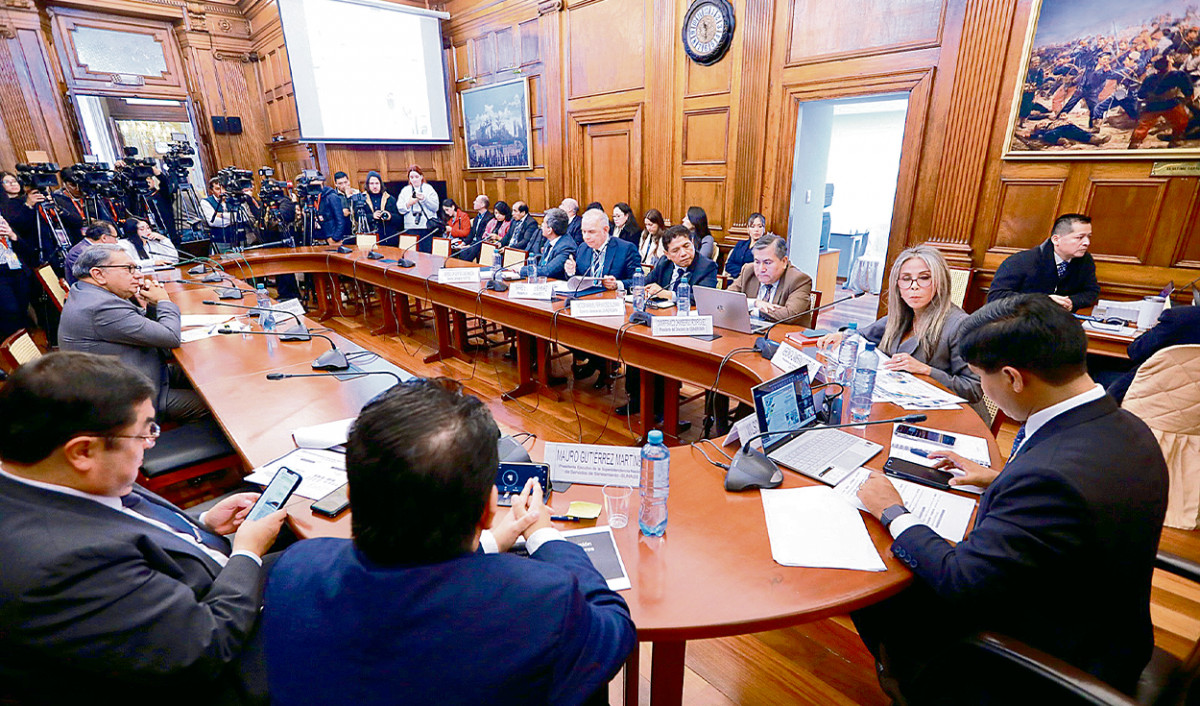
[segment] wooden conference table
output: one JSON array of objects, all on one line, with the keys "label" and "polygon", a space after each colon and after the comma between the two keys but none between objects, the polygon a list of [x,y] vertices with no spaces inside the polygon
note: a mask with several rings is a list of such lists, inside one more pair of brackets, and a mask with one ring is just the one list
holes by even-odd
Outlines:
[{"label": "wooden conference table", "polygon": [[[664,538],[641,538],[636,521],[613,532],[633,586],[622,594],[628,603],[641,641],[652,642],[651,701],[657,706],[682,703],[686,641],[776,629],[852,611],[897,593],[911,581],[911,573],[889,553],[890,537],[872,518],[866,518],[867,528],[888,569],[884,573],[783,567],[773,561],[759,492],[726,493],[721,469],[712,466],[692,447],[673,448],[668,530]],[[311,373],[310,362],[329,347],[324,341],[279,343],[270,353],[264,336],[225,335],[184,344],[175,355],[249,467],[259,466],[292,450],[291,428],[349,418],[371,397],[394,383],[388,376],[370,376],[343,383],[331,378],[267,381],[266,372]],[[626,338],[622,359],[711,387],[715,367],[729,350],[752,343],[750,335],[721,330],[723,337],[710,343],[691,339],[655,339],[631,332]],[[502,325],[547,331],[550,304],[518,302],[488,293],[484,310]],[[615,324],[600,319],[574,320],[564,313],[558,322],[559,335],[579,333],[570,343],[600,354],[613,352]],[[971,409],[929,412],[926,426],[987,438],[994,468],[1003,461],[985,423]],[[333,521],[312,514],[307,500],[289,505],[289,521],[300,537],[350,537],[349,513]],[[778,372],[755,354],[725,367],[718,389],[744,399],[750,386]],[[200,304],[214,295],[206,286],[171,293],[185,314],[233,312]],[[576,485],[551,497],[551,507],[561,513],[573,499],[603,503],[599,487]],[[867,464],[880,469],[889,452],[891,429],[887,424],[849,431],[880,443],[885,448]],[[461,295],[435,283],[413,287],[404,290],[443,305]],[[638,656],[635,650],[625,671],[626,704],[638,702]],[[331,272],[351,268],[328,257],[295,256],[305,269],[327,261]],[[263,272],[306,271],[284,257],[283,265],[262,260]],[[905,414],[900,408],[878,403],[871,416],[878,419]],[[399,285],[401,276],[379,270],[368,281]],[[816,484],[789,471],[782,487],[799,487]],[[562,530],[609,523],[604,514],[595,522],[561,524]],[[340,349],[358,348],[336,334],[330,334]],[[697,362],[691,370],[677,364],[680,359]],[[654,362],[655,351],[672,363]],[[638,500],[635,493],[630,514],[636,516]],[[542,439],[531,452],[540,459]],[[475,306],[474,292],[465,297]]]}]

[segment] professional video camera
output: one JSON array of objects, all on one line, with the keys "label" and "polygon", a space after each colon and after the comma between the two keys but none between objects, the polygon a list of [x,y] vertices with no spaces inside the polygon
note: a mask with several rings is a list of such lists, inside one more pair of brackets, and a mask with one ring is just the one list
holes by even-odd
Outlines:
[{"label": "professional video camera", "polygon": [[85,197],[94,196],[114,198],[122,196],[129,185],[127,177],[122,178],[105,163],[94,163],[82,162],[70,166],[62,170],[64,178],[73,181]]},{"label": "professional video camera", "polygon": [[316,170],[304,170],[295,183],[296,192],[300,196],[302,200],[315,202],[324,187],[324,177]]},{"label": "professional video camera", "polygon": [[16,168],[18,181],[26,188],[35,191],[48,192],[59,184],[59,169],[56,163],[34,163],[32,164],[17,164]]},{"label": "professional video camera", "polygon": [[195,154],[195,150],[190,143],[184,141],[182,133],[176,133],[172,142],[168,143],[167,153],[163,153],[162,162],[167,171],[174,178],[175,183],[182,186],[189,183],[188,170],[195,166],[195,162],[192,158]]},{"label": "professional video camera", "polygon": [[216,176],[221,184],[229,195],[241,195],[245,190],[254,188],[253,175],[251,171],[230,166],[217,171]]},{"label": "professional video camera", "polygon": [[142,158],[138,158],[139,149],[132,146],[124,147],[124,156],[122,160],[128,173],[128,177],[135,182],[140,182],[145,185],[147,179],[155,176],[154,171],[157,166],[156,160],[152,157]]}]

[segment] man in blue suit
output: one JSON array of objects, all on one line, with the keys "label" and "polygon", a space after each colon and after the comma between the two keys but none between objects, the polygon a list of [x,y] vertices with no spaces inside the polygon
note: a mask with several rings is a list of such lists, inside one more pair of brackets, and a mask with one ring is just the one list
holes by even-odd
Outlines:
[{"label": "man in blue suit", "polygon": [[1084,214],[1063,214],[1055,220],[1049,239],[1036,247],[1016,253],[1005,260],[998,268],[988,294],[988,302],[1025,293],[1042,293],[1070,312],[1095,305],[1100,293],[1094,260],[1088,252],[1092,230],[1092,219]]},{"label": "man in blue suit", "polygon": [[541,258],[538,265],[539,276],[555,279],[566,280],[568,276],[565,269],[567,261],[573,258],[576,250],[574,243],[570,237],[566,236],[569,221],[565,212],[558,208],[552,208],[547,210],[543,219],[542,229],[543,243],[539,253]]},{"label": "man in blue suit", "polygon": [[894,686],[912,703],[1016,703],[1033,693],[1022,679],[989,670],[987,680],[963,658],[961,638],[980,629],[1006,634],[1088,672],[1120,690],[1132,693],[1155,643],[1149,612],[1151,577],[1166,506],[1167,469],[1155,437],[1141,420],[1121,409],[1086,373],[1087,336],[1069,312],[1043,295],[1022,295],[991,303],[968,318],[960,330],[962,354],[988,394],[1008,416],[1023,422],[1004,470],[987,469],[951,453],[937,453],[939,466],[966,472],[951,483],[986,486],[970,536],[954,546],[909,512],[887,478],[875,472],[860,488],[858,498],[895,538],[891,552],[915,573],[915,583],[899,595],[852,615],[861,637],[879,661],[880,683],[895,699]]},{"label": "man in blue suit", "polygon": [[1121,403],[1139,367],[1158,351],[1171,346],[1189,344],[1200,344],[1200,306],[1176,306],[1162,311],[1156,325],[1130,343],[1127,350],[1133,368],[1122,374],[1107,386],[1107,391],[1117,402]]},{"label": "man in blue suit", "polygon": [[513,206],[513,223],[505,237],[501,242],[501,246],[506,248],[510,247],[532,254],[541,249],[541,230],[535,218],[530,215],[527,204],[521,201],[516,201]]},{"label": "man in blue suit", "polygon": [[[685,275],[692,286],[717,287],[718,268],[715,262],[697,253],[688,228],[681,226],[673,226],[665,231],[662,241],[667,256],[660,259],[646,279],[646,294],[648,298],[660,298],[675,300],[675,292]],[[627,365],[625,386],[629,401],[614,411],[619,416],[626,416],[640,412],[640,398],[641,370]],[[662,419],[664,409],[663,402],[665,387],[660,376],[655,381],[656,392],[654,410],[657,421]],[[677,306],[690,308],[693,298],[686,302],[677,302]],[[690,422],[681,422],[680,433],[690,427]]]},{"label": "man in blue suit", "polygon": [[[618,238],[610,237],[608,215],[601,209],[589,209],[582,217],[582,236],[583,244],[577,247],[575,257],[566,264],[566,273],[571,276],[577,275],[601,280],[604,289],[613,290],[619,287],[629,290],[634,272],[640,268],[640,257],[636,246]],[[606,372],[607,365],[604,360],[594,356],[577,354],[584,363],[574,371],[574,379],[582,381],[599,372]],[[602,373],[594,385],[594,389],[602,389],[609,384],[608,376]]]},{"label": "man in blue suit", "polygon": [[[296,543],[279,558],[268,578],[263,632],[272,702],[281,706],[297,704],[580,704],[605,695],[607,684],[636,646],[636,634],[625,601],[610,588],[584,552],[553,528],[535,481],[501,514],[496,488],[498,428],[486,406],[450,381],[418,379],[395,387],[363,410],[353,427],[346,448],[354,539],[317,539]],[[525,536],[530,558],[495,552],[508,549],[519,534]]]}]

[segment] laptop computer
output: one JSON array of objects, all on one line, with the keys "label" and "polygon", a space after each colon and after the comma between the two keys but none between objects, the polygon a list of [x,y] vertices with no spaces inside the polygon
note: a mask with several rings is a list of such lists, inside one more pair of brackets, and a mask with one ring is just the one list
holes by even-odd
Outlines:
[{"label": "laptop computer", "polygon": [[809,382],[806,367],[802,367],[756,386],[752,390],[760,431],[798,430],[762,438],[764,451],[771,460],[798,473],[831,485],[836,485],[882,449],[881,445],[837,429],[826,429],[816,426],[817,408]]},{"label": "laptop computer", "polygon": [[748,301],[745,293],[700,286],[694,286],[693,292],[699,316],[713,316],[713,326],[745,333],[758,333],[770,326],[771,322],[752,318],[749,313]]}]

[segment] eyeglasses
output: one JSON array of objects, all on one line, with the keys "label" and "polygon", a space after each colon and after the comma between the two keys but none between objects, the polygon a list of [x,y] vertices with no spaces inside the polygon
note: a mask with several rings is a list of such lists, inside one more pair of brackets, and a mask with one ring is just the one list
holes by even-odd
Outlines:
[{"label": "eyeglasses", "polygon": [[901,289],[906,289],[911,288],[914,283],[920,288],[929,288],[932,283],[932,275],[928,273],[924,273],[915,278],[905,275],[899,277],[897,281],[898,285]]},{"label": "eyeglasses", "polygon": [[92,268],[101,268],[124,269],[131,274],[136,274],[139,269],[138,265],[130,263],[132,264],[120,265],[96,265]]},{"label": "eyeglasses", "polygon": [[108,435],[105,437],[110,439],[127,438],[139,439],[148,444],[153,445],[157,439],[161,434],[161,428],[157,422],[150,422],[147,434],[141,435]]}]

